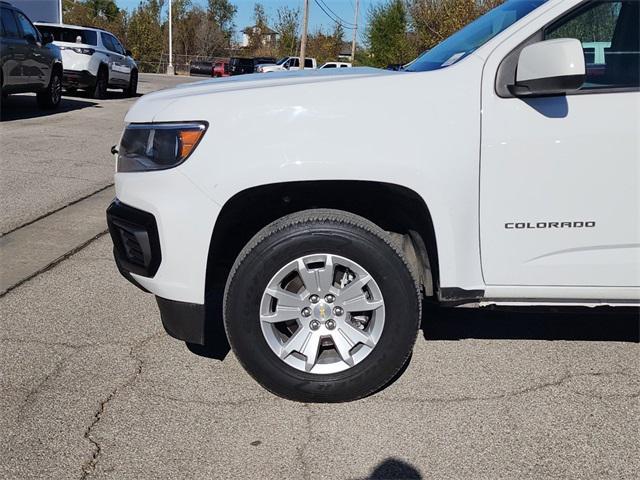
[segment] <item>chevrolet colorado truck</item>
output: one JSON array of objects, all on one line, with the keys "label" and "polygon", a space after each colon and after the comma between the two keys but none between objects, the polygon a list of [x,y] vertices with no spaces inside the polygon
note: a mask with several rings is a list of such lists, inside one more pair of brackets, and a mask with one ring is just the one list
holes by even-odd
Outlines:
[{"label": "chevrolet colorado truck", "polygon": [[[190,343],[207,345],[211,322],[223,321],[228,341],[241,364],[265,389],[297,401],[338,402],[365,397],[388,383],[408,361],[419,327],[424,296],[446,305],[640,305],[640,179],[639,2],[635,0],[510,0],[484,15],[398,71],[358,68],[275,73],[209,80],[143,96],[128,112],[117,152],[116,197],[107,212],[117,265],[127,279],[156,296],[163,324],[170,335]],[[222,305],[211,300],[216,291],[224,291]],[[316,146],[330,143],[330,152]]]}]

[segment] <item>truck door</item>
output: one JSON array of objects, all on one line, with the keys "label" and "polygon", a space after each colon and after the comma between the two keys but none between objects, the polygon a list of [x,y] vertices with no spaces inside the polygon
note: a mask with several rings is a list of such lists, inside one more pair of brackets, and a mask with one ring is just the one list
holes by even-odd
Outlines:
[{"label": "truck door", "polygon": [[[581,89],[574,94],[526,99],[500,94],[499,62],[508,62],[508,51],[497,49],[486,63],[483,80],[480,203],[481,254],[484,280],[489,285],[534,286],[580,286],[631,287],[640,285],[640,106],[639,75],[640,69],[639,2],[633,0],[587,1],[559,16],[527,41],[574,37],[582,42],[586,62],[587,78]],[[511,53],[519,53],[511,44]]]}]

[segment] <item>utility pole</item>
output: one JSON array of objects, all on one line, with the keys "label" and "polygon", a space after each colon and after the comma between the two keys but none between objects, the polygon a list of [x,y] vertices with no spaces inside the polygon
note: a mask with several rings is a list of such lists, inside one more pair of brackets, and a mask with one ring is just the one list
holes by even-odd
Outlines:
[{"label": "utility pole", "polygon": [[63,24],[63,0],[59,0],[59,23],[62,24]]},{"label": "utility pole", "polygon": [[306,48],[308,29],[309,2],[309,0],[304,0],[304,7],[303,24],[301,41],[299,67],[299,71],[304,69],[305,62]]},{"label": "utility pole", "polygon": [[356,46],[357,34],[358,23],[359,9],[359,0],[356,0],[355,6],[354,23],[353,36],[352,40],[351,53],[351,60],[352,64],[354,62]]},{"label": "utility pole", "polygon": [[167,68],[167,75],[174,75],[175,73],[173,64],[172,59],[173,61],[172,48],[172,0],[169,0],[169,57],[169,62]]}]

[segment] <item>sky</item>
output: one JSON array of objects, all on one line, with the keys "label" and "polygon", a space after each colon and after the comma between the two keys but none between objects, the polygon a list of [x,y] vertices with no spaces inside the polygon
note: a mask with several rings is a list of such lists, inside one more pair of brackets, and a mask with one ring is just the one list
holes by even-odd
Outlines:
[{"label": "sky", "polygon": [[[320,28],[330,32],[335,24],[321,9],[318,4],[322,4],[320,0],[309,0],[310,7],[309,28],[311,32]],[[354,20],[355,0],[322,0],[336,15],[342,19],[345,26],[352,26]],[[240,30],[253,23],[253,7],[257,0],[230,0],[237,8],[237,13],[235,19],[236,29]],[[302,12],[303,0],[260,0],[270,17],[274,17],[279,6],[299,7]],[[363,31],[361,27],[366,23],[367,13],[371,5],[379,3],[383,0],[360,0],[359,32]],[[134,9],[142,0],[116,0],[117,6],[129,10]],[[350,39],[353,31],[345,27],[345,38]],[[191,0],[195,4],[206,5],[207,0]],[[362,39],[362,35],[358,34],[359,39]]]}]

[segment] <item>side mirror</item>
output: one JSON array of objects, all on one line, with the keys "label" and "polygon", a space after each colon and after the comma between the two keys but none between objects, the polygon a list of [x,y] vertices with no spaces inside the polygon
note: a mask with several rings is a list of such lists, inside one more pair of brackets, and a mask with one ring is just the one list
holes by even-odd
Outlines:
[{"label": "side mirror", "polygon": [[25,40],[30,44],[35,44],[38,42],[33,34],[26,34],[24,37]]},{"label": "side mirror", "polygon": [[507,86],[514,96],[523,97],[550,95],[558,95],[577,90],[581,87],[585,79],[586,73],[583,49],[579,40],[566,38],[549,40],[536,43],[527,46],[520,53],[517,66],[515,84]]},{"label": "side mirror", "polygon": [[125,54],[130,57],[133,57],[133,55],[131,51],[132,50],[127,50],[129,49],[125,50]]},{"label": "side mirror", "polygon": [[50,32],[46,32],[42,34],[42,44],[45,45],[53,42],[55,40]]}]

